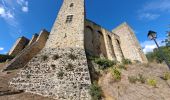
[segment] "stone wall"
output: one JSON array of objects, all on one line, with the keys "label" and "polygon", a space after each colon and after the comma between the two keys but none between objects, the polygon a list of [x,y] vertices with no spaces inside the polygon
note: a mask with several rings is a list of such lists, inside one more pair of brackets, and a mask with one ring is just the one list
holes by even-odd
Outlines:
[{"label": "stone wall", "polygon": [[120,38],[120,43],[121,47],[124,57],[133,61],[136,61],[137,60],[143,63],[146,63],[147,61],[147,59],[143,52],[141,47],[133,31],[129,26],[127,23],[124,23],[122,24],[115,29],[114,28],[113,33],[117,34]]},{"label": "stone wall", "polygon": [[8,54],[11,55],[16,55],[24,49],[29,42],[29,41],[30,40],[25,37],[22,37],[18,38],[16,42],[11,49]]},{"label": "stone wall", "polygon": [[31,59],[32,58],[39,52],[40,52],[40,49],[41,51],[43,47],[44,47],[49,34],[47,31],[43,30],[40,32],[40,34],[36,41],[35,41],[28,46],[24,49],[11,61],[6,65],[4,70],[11,70],[24,67]]},{"label": "stone wall", "polygon": [[101,26],[87,19],[86,18],[85,25],[85,44],[86,52],[90,53],[91,55],[99,57],[103,57],[107,58],[111,60],[117,60],[121,62],[123,57],[123,55],[121,51],[122,51],[120,46],[120,42],[117,41],[120,41],[119,35],[118,37],[116,34],[114,34],[106,29],[101,27]]},{"label": "stone wall", "polygon": [[[25,67],[25,69],[20,72],[18,77],[12,80],[10,84],[11,84],[11,86],[17,89],[24,89],[25,91],[45,96],[48,96],[54,98],[58,100],[89,100],[92,98],[89,94],[89,89],[91,82],[91,80],[88,67],[87,60],[85,53],[84,44],[84,25],[85,17],[84,0],[64,0],[61,8],[58,14],[58,16],[54,24],[49,37],[45,46],[40,53],[37,54]],[[70,17],[68,18],[71,14],[73,17],[71,21],[70,22]],[[67,22],[67,19],[69,19],[69,22]]]},{"label": "stone wall", "polygon": [[34,43],[37,39],[39,35],[38,34],[34,34],[32,37],[32,38],[29,43],[28,46]]}]

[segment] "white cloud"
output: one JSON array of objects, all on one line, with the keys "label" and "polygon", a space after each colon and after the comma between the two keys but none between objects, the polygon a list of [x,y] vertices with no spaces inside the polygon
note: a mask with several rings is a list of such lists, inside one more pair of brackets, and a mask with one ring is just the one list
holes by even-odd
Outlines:
[{"label": "white cloud", "polygon": [[0,51],[3,51],[5,49],[2,47],[0,47]]},{"label": "white cloud", "polygon": [[24,12],[28,12],[28,7],[22,7],[22,11]]},{"label": "white cloud", "polygon": [[17,0],[17,3],[20,5],[23,12],[28,12],[29,10],[28,5],[28,1],[24,0]]},{"label": "white cloud", "polygon": [[[154,41],[143,41],[145,42],[141,43],[142,49],[143,47],[143,51],[146,55],[146,53],[151,52],[156,48],[157,48],[156,43],[155,45]],[[158,39],[157,41],[159,45],[160,46],[166,45],[162,43],[162,39]]]},{"label": "white cloud", "polygon": [[138,18],[141,20],[154,20],[160,17],[162,13],[170,13],[170,0],[150,0],[144,4],[142,8],[138,10]]},{"label": "white cloud", "polygon": [[160,15],[159,14],[147,13],[141,13],[143,14],[139,15],[139,19],[142,19],[140,20],[144,19],[153,20],[157,19]]},{"label": "white cloud", "polygon": [[14,18],[13,14],[9,11],[6,11],[5,8],[0,6],[0,16],[6,19],[9,18]]}]

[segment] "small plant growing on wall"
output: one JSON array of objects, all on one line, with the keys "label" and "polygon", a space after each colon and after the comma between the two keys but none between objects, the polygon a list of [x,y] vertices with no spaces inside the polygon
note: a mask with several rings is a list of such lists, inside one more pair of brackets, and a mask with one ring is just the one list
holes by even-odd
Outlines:
[{"label": "small plant growing on wall", "polygon": [[73,71],[74,69],[74,65],[70,63],[69,63],[66,68],[67,71]]},{"label": "small plant growing on wall", "polygon": [[162,78],[165,80],[169,80],[170,78],[170,72],[166,72],[164,73]]},{"label": "small plant growing on wall", "polygon": [[55,60],[59,59],[61,57],[57,54],[55,55],[53,55],[52,59]]},{"label": "small plant growing on wall", "polygon": [[43,55],[42,58],[43,61],[45,61],[49,58],[48,57],[47,55]]},{"label": "small plant growing on wall", "polygon": [[139,79],[135,76],[129,76],[128,79],[130,83],[135,84],[138,80]]},{"label": "small plant growing on wall", "polygon": [[51,66],[52,70],[55,70],[56,69],[56,65],[52,64]]},{"label": "small plant growing on wall", "polygon": [[90,87],[90,91],[89,92],[92,98],[92,100],[101,100],[102,98],[102,90],[100,86],[98,86],[97,82],[94,82]]},{"label": "small plant growing on wall", "polygon": [[141,74],[138,74],[138,81],[143,84],[146,82],[146,78]]},{"label": "small plant growing on wall", "polygon": [[62,79],[64,75],[64,72],[61,70],[60,70],[57,75],[59,79]]},{"label": "small plant growing on wall", "polygon": [[95,58],[94,61],[95,63],[101,66],[101,69],[105,69],[113,66],[114,65],[116,65],[116,61],[112,61],[107,59]]},{"label": "small plant growing on wall", "polygon": [[77,58],[77,56],[71,53],[71,54],[68,55],[69,58],[73,60],[76,60]]}]

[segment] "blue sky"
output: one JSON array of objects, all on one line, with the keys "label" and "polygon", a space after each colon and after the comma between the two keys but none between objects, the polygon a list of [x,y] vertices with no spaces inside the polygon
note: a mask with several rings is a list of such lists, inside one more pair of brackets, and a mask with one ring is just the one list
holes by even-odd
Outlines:
[{"label": "blue sky", "polygon": [[[158,42],[165,38],[165,31],[167,31],[170,24],[170,0],[86,0],[86,6],[87,18],[99,24],[110,31],[125,21],[132,27],[136,34],[145,52],[151,51],[155,46],[153,42],[148,40],[146,36],[149,29],[150,30],[155,30],[158,34]],[[7,53],[12,46],[15,42],[18,37],[23,36],[30,38],[35,33],[39,33],[41,29],[45,28],[50,31],[63,0],[0,0],[0,53]],[[164,44],[159,43],[162,45]]]}]

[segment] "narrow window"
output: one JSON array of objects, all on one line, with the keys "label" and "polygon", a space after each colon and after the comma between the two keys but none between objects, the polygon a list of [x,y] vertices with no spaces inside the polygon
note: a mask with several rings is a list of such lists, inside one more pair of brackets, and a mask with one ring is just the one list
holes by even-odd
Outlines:
[{"label": "narrow window", "polygon": [[73,7],[74,5],[74,3],[72,3],[71,2],[70,7]]},{"label": "narrow window", "polygon": [[73,18],[73,15],[68,15],[66,21],[66,23],[71,23]]}]

